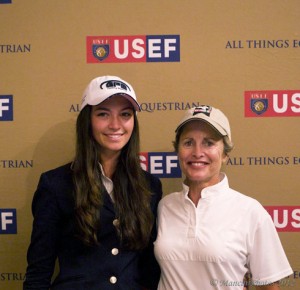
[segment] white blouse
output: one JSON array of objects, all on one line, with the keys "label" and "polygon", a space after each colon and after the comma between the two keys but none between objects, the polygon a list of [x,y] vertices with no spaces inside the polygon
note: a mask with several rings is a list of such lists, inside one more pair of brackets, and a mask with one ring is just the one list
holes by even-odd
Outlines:
[{"label": "white blouse", "polygon": [[277,281],[293,273],[283,249],[271,217],[259,202],[251,198],[229,188],[228,180],[225,174],[222,174],[222,181],[214,186],[208,187],[203,190],[197,208],[188,196],[189,187],[183,184],[183,190],[165,196],[160,202],[158,210],[158,236],[155,242],[155,254],[162,271],[158,290],[178,290],[243,289],[243,279],[246,272],[251,271],[253,284],[264,285]]}]

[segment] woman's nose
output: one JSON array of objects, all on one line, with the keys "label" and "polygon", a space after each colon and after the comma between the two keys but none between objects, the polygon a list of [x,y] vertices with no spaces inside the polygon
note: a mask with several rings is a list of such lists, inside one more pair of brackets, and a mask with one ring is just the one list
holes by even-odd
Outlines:
[{"label": "woman's nose", "polygon": [[111,116],[109,124],[109,128],[116,129],[118,129],[120,126],[120,124],[118,116]]},{"label": "woman's nose", "polygon": [[203,151],[203,147],[200,145],[195,145],[193,148],[193,155],[198,158],[199,157],[203,156],[204,152]]}]

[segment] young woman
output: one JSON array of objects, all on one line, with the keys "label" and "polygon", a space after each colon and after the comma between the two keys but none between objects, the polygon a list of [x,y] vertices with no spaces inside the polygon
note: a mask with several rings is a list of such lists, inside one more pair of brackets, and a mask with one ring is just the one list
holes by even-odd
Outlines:
[{"label": "young woman", "polygon": [[[156,237],[156,219],[157,205],[162,195],[162,187],[159,180],[141,169],[139,158],[139,128],[136,113],[140,108],[134,91],[131,85],[118,77],[106,76],[93,79],[84,92],[80,113],[77,119],[76,131],[77,135],[76,154],[73,162],[42,174],[33,199],[32,208],[34,218],[31,241],[28,251],[28,264],[23,289],[54,290],[91,290],[122,289],[126,290],[149,289],[156,289],[160,273],[153,254],[153,242]],[[52,278],[56,260],[58,260],[59,271],[57,276]]]},{"label": "young woman", "polygon": [[169,194],[160,201],[158,212],[158,235],[155,245],[155,254],[161,267],[161,277],[158,290],[178,290],[187,289],[191,290],[208,289],[243,289],[245,274],[251,272],[252,278],[250,283],[260,289],[274,290],[279,288],[277,281],[293,273],[283,250],[271,217],[257,201],[230,188],[226,175],[221,172],[221,166],[227,160],[229,152],[233,149],[230,126],[227,117],[219,110],[210,106],[200,106],[189,110],[177,126],[174,146],[178,156],[181,169],[185,177],[182,191]]}]

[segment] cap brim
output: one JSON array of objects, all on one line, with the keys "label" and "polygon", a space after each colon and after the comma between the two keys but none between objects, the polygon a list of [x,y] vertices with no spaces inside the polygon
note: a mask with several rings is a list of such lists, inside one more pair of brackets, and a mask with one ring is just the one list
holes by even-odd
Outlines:
[{"label": "cap brim", "polygon": [[93,100],[89,100],[89,98],[86,98],[86,101],[82,103],[80,110],[81,110],[87,105],[95,106],[100,104],[106,100],[114,96],[119,95],[124,97],[132,104],[135,111],[141,111],[140,105],[139,104],[134,98],[127,94],[123,93],[115,93],[117,94],[113,94],[104,98],[99,98],[101,99],[94,98]]},{"label": "cap brim", "polygon": [[130,95],[123,93],[119,94],[116,95],[120,95],[123,96],[129,101],[130,101],[136,111],[141,111],[141,108],[138,102],[133,98]]},{"label": "cap brim", "polygon": [[211,126],[223,136],[227,136],[228,135],[226,131],[219,125],[215,122],[210,119],[207,118],[206,115],[200,116],[198,115],[197,117],[193,117],[183,121],[182,122],[176,129],[175,132],[177,133],[179,129],[183,127],[186,124],[191,121],[197,120],[199,121],[203,121],[210,125]]}]

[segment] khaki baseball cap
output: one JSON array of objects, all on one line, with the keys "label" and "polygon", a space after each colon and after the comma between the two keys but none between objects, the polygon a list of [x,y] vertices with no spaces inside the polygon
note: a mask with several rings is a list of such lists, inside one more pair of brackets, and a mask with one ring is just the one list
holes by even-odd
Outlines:
[{"label": "khaki baseball cap", "polygon": [[175,131],[177,133],[180,128],[187,123],[193,120],[202,120],[209,124],[214,128],[223,136],[228,136],[228,137],[231,142],[231,134],[230,125],[228,120],[226,116],[218,109],[208,105],[203,105],[195,107],[194,107],[186,111],[186,112],[183,118],[178,125]]}]

